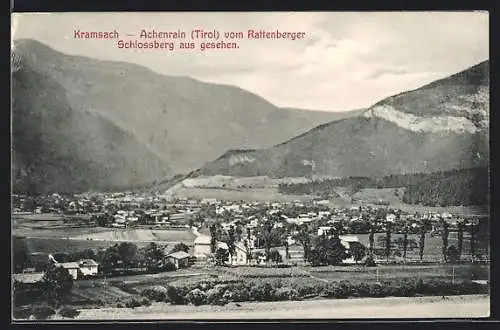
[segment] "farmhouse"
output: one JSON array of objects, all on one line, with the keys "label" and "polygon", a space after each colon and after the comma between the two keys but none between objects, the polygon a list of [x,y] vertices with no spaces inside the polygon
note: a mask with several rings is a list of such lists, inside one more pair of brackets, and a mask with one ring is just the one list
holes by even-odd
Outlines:
[{"label": "farmhouse", "polygon": [[69,262],[65,263],[56,263],[57,268],[58,267],[61,267],[67,269],[69,273],[73,278],[75,281],[78,277],[78,271],[80,270],[80,266],[75,262]]},{"label": "farmhouse", "polygon": [[99,264],[95,261],[91,259],[84,259],[79,262],[79,264],[80,270],[84,276],[94,276],[98,274],[98,270]]},{"label": "farmhouse", "polygon": [[194,240],[194,256],[199,259],[207,258],[211,253],[211,236],[201,235]]},{"label": "farmhouse", "polygon": [[36,283],[42,280],[44,273],[22,273],[18,274],[12,274],[12,280],[20,282],[24,284],[28,284],[31,285]]},{"label": "farmhouse", "polygon": [[166,256],[167,261],[171,262],[175,265],[176,269],[188,267],[189,265],[189,260],[190,254],[187,253],[183,251],[179,251],[170,254]]}]

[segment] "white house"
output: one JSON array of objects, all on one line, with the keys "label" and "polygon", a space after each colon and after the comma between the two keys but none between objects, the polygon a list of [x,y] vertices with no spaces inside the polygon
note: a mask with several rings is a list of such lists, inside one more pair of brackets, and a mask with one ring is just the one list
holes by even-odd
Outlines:
[{"label": "white house", "polygon": [[194,256],[198,259],[203,259],[208,257],[211,253],[211,237],[206,235],[199,235],[194,241]]},{"label": "white house", "polygon": [[184,251],[177,251],[166,256],[167,260],[167,261],[171,262],[175,265],[176,269],[187,267],[188,267],[190,254],[189,254]]},{"label": "white house", "polygon": [[98,274],[98,270],[99,264],[95,261],[91,259],[84,259],[79,262],[79,264],[80,270],[84,276],[94,276]]},{"label": "white house", "polygon": [[65,263],[56,263],[56,266],[61,267],[67,269],[69,273],[73,278],[75,280],[77,280],[78,276],[78,271],[80,270],[80,266],[75,262],[69,262]]},{"label": "white house", "polygon": [[229,263],[233,265],[242,265],[247,264],[247,253],[246,249],[243,244],[239,243],[235,244],[235,252],[233,256],[230,255],[229,259]]},{"label": "white house", "polygon": [[387,222],[395,222],[396,218],[396,215],[394,214],[387,214],[386,219]]}]

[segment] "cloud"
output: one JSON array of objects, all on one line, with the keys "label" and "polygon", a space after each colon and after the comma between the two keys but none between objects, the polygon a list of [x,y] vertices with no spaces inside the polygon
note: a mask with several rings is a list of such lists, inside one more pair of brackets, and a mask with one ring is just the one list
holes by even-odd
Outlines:
[{"label": "cloud", "polygon": [[[479,12],[289,12],[218,12],[202,13],[190,12],[186,13],[59,13],[50,15],[20,14],[15,38],[34,38],[62,52],[108,60],[126,61],[143,65],[163,74],[178,76],[189,76],[203,81],[234,85],[260,95],[276,105],[332,111],[337,111],[370,106],[385,97],[414,88],[464,69],[489,58],[488,14]],[[240,48],[236,50],[196,52],[166,52],[126,51],[118,49],[114,42],[91,40],[73,40],[73,28],[88,31],[104,31],[117,29],[122,33],[137,33],[142,29],[154,29],[163,31],[190,30],[194,28],[215,29],[221,31],[241,31],[245,33],[249,29],[275,31],[305,32],[306,36],[303,40],[238,40]]]},{"label": "cloud", "polygon": [[410,73],[407,70],[403,69],[397,69],[387,68],[385,69],[381,69],[367,74],[366,78],[369,79],[376,79],[382,77],[380,76],[389,75],[402,75]]}]

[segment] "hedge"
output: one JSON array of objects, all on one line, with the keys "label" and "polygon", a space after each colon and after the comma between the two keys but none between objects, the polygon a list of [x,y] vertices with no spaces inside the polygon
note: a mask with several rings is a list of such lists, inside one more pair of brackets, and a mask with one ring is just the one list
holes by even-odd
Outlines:
[{"label": "hedge", "polygon": [[[343,299],[354,297],[410,297],[418,295],[451,295],[482,294],[489,293],[489,286],[469,281],[454,283],[444,280],[391,280],[379,283],[353,283],[346,281],[323,283],[325,282],[309,283],[284,283],[280,281],[271,282],[261,281],[251,281],[244,283],[220,283],[206,281],[183,287],[153,288],[145,289],[141,294],[149,298],[155,297],[159,301],[165,301],[174,304],[190,304],[198,306],[207,304],[216,305],[224,305],[230,302],[298,300],[320,296],[328,298]],[[166,289],[166,298],[163,297]]]}]

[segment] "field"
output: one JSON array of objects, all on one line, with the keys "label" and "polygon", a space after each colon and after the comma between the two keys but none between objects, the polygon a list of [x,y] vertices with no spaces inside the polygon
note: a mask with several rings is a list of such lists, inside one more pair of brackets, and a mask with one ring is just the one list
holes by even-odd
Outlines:
[{"label": "field", "polygon": [[165,243],[170,242],[183,242],[188,245],[194,243],[195,235],[186,230],[165,230],[157,229],[159,230],[143,229],[114,229],[97,233],[79,235],[74,237],[74,239],[91,240],[114,241],[144,242],[160,241]]},{"label": "field", "polygon": [[[442,240],[440,236],[432,236],[427,233],[424,248],[424,260],[429,261],[441,261],[442,257]],[[468,233],[464,233],[462,256],[468,256],[470,253],[470,237]],[[456,248],[458,241],[456,232],[449,232],[448,246],[454,245]],[[419,250],[417,246],[416,248],[412,249],[407,252],[407,259],[419,259]],[[369,245],[369,234],[358,234],[357,236],[362,244],[368,247]],[[385,233],[377,233],[375,236],[375,247],[379,249],[380,245],[378,243],[379,237],[385,237]],[[478,252],[485,249],[488,245],[488,242],[482,242],[475,247]],[[408,235],[409,240],[414,240],[418,245],[419,239],[419,235]],[[394,241],[404,236],[401,234],[391,234],[391,240]]]},{"label": "field", "polygon": [[389,280],[410,279],[420,278],[422,279],[467,280],[489,280],[489,266],[457,265],[441,265],[411,266],[404,266],[380,265],[375,268],[368,268],[352,266],[344,267],[334,267],[330,266],[322,267],[309,267],[305,269],[311,273],[315,278],[333,281],[370,282]]},{"label": "field", "polygon": [[132,242],[139,246],[145,246],[151,242],[158,242],[171,245],[182,242],[188,245],[192,245],[196,236],[187,230],[139,229],[115,229],[96,227],[90,226],[87,222],[88,217],[74,216],[63,216],[51,214],[39,214],[35,215],[13,216],[12,236],[24,237],[27,243],[30,253],[43,254],[81,251],[89,248],[94,249],[105,248],[120,242]]}]

